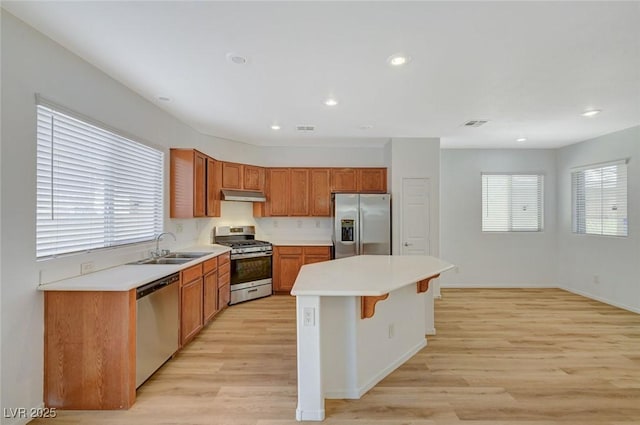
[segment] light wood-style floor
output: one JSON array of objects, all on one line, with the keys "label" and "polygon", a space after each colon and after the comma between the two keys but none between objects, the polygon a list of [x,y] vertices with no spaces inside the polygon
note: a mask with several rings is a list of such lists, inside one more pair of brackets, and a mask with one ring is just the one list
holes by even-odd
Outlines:
[{"label": "light wood-style floor", "polygon": [[[327,424],[336,425],[603,425],[640,424],[640,315],[555,289],[445,289],[441,300],[436,301],[437,336],[428,338],[428,346],[358,400],[327,400]],[[58,412],[58,418],[39,420],[33,424],[72,424],[137,425],[154,424],[253,425],[295,425],[296,390],[295,299],[288,296],[274,296],[229,308],[139,390],[136,404],[129,411],[89,412]]]}]

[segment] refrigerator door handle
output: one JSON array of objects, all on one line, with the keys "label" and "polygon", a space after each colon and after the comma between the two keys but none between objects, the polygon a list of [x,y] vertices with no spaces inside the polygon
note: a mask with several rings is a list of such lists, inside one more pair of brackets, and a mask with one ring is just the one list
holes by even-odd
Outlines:
[{"label": "refrigerator door handle", "polygon": [[360,206],[359,210],[358,208],[359,214],[359,218],[358,216],[359,222],[358,226],[359,232],[358,239],[359,243],[358,250],[358,255],[364,255],[364,245],[363,241],[364,229],[364,224],[362,207]]}]

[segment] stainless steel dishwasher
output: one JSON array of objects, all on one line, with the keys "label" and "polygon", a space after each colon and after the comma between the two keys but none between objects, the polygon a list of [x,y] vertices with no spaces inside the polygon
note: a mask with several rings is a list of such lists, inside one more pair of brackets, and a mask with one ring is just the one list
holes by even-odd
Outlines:
[{"label": "stainless steel dishwasher", "polygon": [[136,389],[140,386],[178,350],[179,344],[179,272],[138,287],[136,293],[137,302],[136,345]]}]

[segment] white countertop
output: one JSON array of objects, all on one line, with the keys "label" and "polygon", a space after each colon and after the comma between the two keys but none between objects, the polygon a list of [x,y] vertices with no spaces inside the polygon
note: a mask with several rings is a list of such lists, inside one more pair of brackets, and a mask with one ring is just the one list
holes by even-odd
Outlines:
[{"label": "white countertop", "polygon": [[278,240],[268,240],[275,246],[332,246],[333,242],[330,240]]},{"label": "white countertop", "polygon": [[452,264],[431,256],[411,256],[361,255],[341,259],[306,265],[301,268],[291,294],[297,296],[376,296],[383,295],[407,285],[414,283],[453,268]]},{"label": "white countertop", "polygon": [[229,251],[229,247],[218,245],[201,245],[178,250],[174,252],[205,252],[209,254],[181,264],[125,265],[118,266],[79,276],[39,286],[37,290],[44,291],[127,291],[194,265]]}]

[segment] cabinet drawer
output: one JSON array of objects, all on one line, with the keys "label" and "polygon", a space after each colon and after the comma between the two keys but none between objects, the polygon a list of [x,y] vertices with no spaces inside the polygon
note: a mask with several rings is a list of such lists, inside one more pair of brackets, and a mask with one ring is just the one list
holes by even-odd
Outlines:
[{"label": "cabinet drawer", "polygon": [[302,254],[303,250],[304,249],[300,246],[278,246],[276,248],[279,255],[296,254]]},{"label": "cabinet drawer", "polygon": [[218,264],[219,266],[226,263],[229,263],[230,259],[230,253],[228,252],[223,254],[222,254],[217,257],[218,259]]},{"label": "cabinet drawer", "polygon": [[206,274],[214,270],[218,267],[218,258],[216,257],[211,259],[204,261],[203,268],[204,266],[203,273]]},{"label": "cabinet drawer", "polygon": [[304,251],[305,255],[330,255],[330,247],[326,246],[306,246],[308,247],[304,247]]},{"label": "cabinet drawer", "polygon": [[229,273],[224,273],[226,274],[219,274],[218,276],[218,280],[217,284],[218,288],[220,288],[226,285],[229,285],[230,283],[230,277]]},{"label": "cabinet drawer", "polygon": [[218,273],[219,275],[228,274],[230,271],[230,263],[227,262],[227,263],[219,265],[218,269]]},{"label": "cabinet drawer", "polygon": [[184,285],[202,276],[203,272],[202,263],[191,267],[182,271],[181,274],[181,284]]}]

